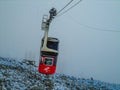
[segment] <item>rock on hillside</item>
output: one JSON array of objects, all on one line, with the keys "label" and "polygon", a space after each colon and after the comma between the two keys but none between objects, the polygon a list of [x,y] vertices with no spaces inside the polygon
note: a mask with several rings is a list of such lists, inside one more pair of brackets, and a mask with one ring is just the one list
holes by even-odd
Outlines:
[{"label": "rock on hillside", "polygon": [[24,61],[20,61],[22,62],[12,59],[8,58],[4,58],[0,57],[0,90],[120,90],[120,85],[107,83],[96,80],[91,79],[77,78],[76,78],[72,76],[61,74],[56,74],[49,76],[38,73],[37,68],[34,64],[31,64]]}]

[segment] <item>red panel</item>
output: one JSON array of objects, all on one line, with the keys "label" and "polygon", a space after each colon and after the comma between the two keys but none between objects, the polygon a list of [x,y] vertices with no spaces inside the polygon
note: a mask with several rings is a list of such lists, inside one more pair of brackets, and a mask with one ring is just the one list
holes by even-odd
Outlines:
[{"label": "red panel", "polygon": [[56,70],[56,66],[49,66],[41,64],[39,64],[39,68],[38,68],[40,73],[45,74],[54,74]]}]

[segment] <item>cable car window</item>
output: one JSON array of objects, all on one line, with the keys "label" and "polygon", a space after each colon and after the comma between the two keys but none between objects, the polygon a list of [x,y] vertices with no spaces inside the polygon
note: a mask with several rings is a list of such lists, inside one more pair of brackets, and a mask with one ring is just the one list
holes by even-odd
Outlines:
[{"label": "cable car window", "polygon": [[48,41],[47,43],[47,47],[55,50],[58,50],[58,42],[54,42]]},{"label": "cable car window", "polygon": [[44,64],[47,65],[52,65],[53,63],[53,59],[51,58],[45,58]]}]

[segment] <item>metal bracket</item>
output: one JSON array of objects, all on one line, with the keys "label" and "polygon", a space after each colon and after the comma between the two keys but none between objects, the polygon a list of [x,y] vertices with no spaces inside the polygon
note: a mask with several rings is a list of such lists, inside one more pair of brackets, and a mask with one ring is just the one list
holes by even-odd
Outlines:
[{"label": "metal bracket", "polygon": [[41,29],[44,30],[48,29],[49,27],[49,25],[47,25],[48,15],[44,15],[42,21]]}]

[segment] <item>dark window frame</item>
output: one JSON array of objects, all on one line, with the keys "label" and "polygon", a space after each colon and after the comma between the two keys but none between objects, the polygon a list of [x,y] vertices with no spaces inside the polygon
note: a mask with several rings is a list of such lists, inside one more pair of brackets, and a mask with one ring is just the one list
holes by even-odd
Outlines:
[{"label": "dark window frame", "polygon": [[[43,64],[49,66],[53,66],[54,64],[54,58],[50,57],[44,57]],[[45,63],[47,59],[50,60],[51,60],[51,64],[49,64]]]}]

